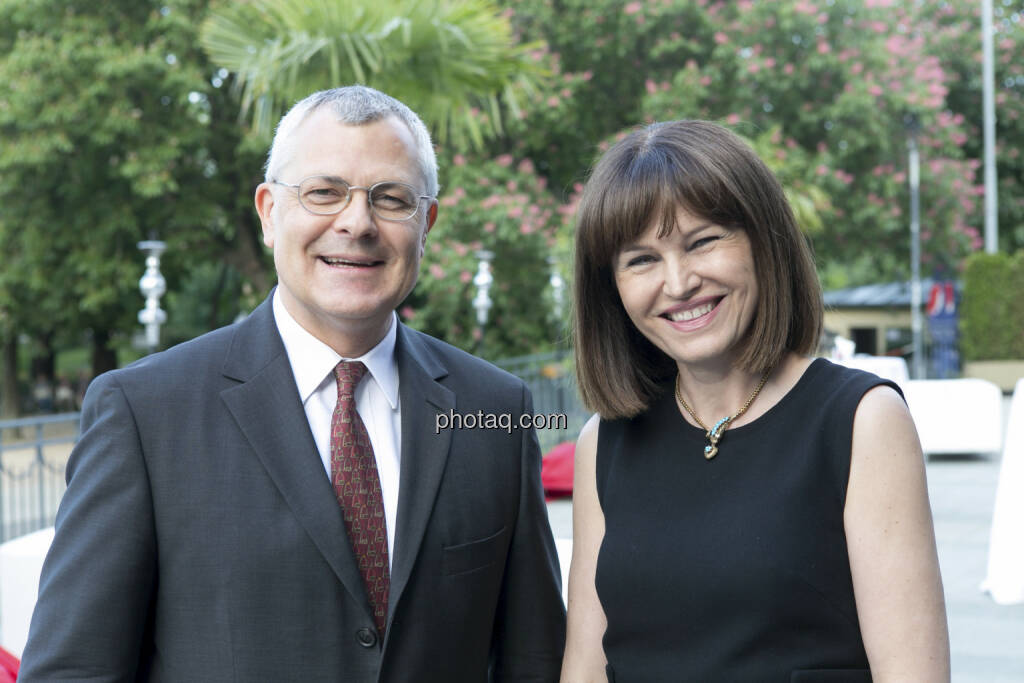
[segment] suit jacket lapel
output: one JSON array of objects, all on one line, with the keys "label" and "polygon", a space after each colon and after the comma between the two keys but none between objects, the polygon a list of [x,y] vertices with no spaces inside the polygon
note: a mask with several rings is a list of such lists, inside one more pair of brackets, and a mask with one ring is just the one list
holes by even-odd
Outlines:
[{"label": "suit jacket lapel", "polygon": [[221,396],[254,451],[294,514],[356,602],[364,606],[368,615],[372,614],[354,554],[348,541],[340,508],[312,437],[304,410],[300,401],[289,361],[275,324],[269,296],[237,329],[225,362],[224,374],[242,383],[222,392]]},{"label": "suit jacket lapel", "polygon": [[400,487],[389,600],[389,621],[410,577],[437,495],[448,454],[451,437],[449,429],[435,434],[435,415],[440,412],[446,413],[455,407],[455,394],[436,381],[449,373],[424,343],[418,333],[400,324],[396,345],[400,384],[399,389],[401,416],[401,458]]}]

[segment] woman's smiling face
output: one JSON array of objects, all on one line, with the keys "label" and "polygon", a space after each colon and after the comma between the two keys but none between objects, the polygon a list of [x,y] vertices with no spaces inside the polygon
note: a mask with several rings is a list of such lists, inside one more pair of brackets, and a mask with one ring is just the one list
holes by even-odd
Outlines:
[{"label": "woman's smiling face", "polygon": [[624,246],[612,264],[616,285],[626,313],[639,332],[679,364],[732,364],[739,343],[747,334],[757,306],[758,286],[750,241],[744,230],[721,227],[681,209],[677,212],[675,229],[659,238],[659,223],[654,223],[635,241]]}]

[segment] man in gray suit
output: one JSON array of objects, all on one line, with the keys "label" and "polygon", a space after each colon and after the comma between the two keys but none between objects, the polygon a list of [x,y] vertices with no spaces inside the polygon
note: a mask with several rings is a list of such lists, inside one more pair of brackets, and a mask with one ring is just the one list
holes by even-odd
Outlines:
[{"label": "man in gray suit", "polygon": [[267,246],[272,248],[280,286],[247,319],[98,378],[90,386],[83,408],[83,433],[67,465],[68,487],[57,518],[55,541],[45,563],[19,681],[383,681],[387,682],[557,681],[565,632],[557,560],[542,498],[539,450],[534,430],[435,430],[439,413],[525,415],[533,409],[523,382],[470,355],[400,324],[393,311],[411,290],[438,206],[436,164],[428,133],[419,118],[401,103],[374,90],[356,86],[317,93],[294,106],[278,127],[256,202]]}]

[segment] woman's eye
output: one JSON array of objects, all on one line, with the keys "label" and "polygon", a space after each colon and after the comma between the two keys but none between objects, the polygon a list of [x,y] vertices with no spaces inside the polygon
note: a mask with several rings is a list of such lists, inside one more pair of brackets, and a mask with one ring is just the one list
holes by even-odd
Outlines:
[{"label": "woman's eye", "polygon": [[709,237],[704,237],[697,240],[690,245],[690,250],[697,249],[707,246],[713,242],[719,239],[719,236],[707,236]]},{"label": "woman's eye", "polygon": [[653,257],[649,255],[641,255],[629,258],[626,263],[627,267],[639,266],[640,265],[645,265],[654,261]]}]

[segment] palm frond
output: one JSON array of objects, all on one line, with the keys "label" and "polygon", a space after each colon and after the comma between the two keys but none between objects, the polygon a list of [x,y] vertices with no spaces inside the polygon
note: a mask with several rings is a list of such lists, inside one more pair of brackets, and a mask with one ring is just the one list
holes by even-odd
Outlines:
[{"label": "palm frond", "polygon": [[313,91],[350,83],[365,83],[399,98],[423,116],[440,142],[451,141],[481,145],[485,137],[500,132],[503,107],[518,115],[517,93],[530,93],[546,72],[529,56],[536,44],[516,44],[510,25],[492,0],[381,0],[371,3],[348,0],[253,0],[215,10],[201,29],[201,42],[213,61],[236,75],[242,113],[258,135],[269,135],[277,118],[291,103]]}]

